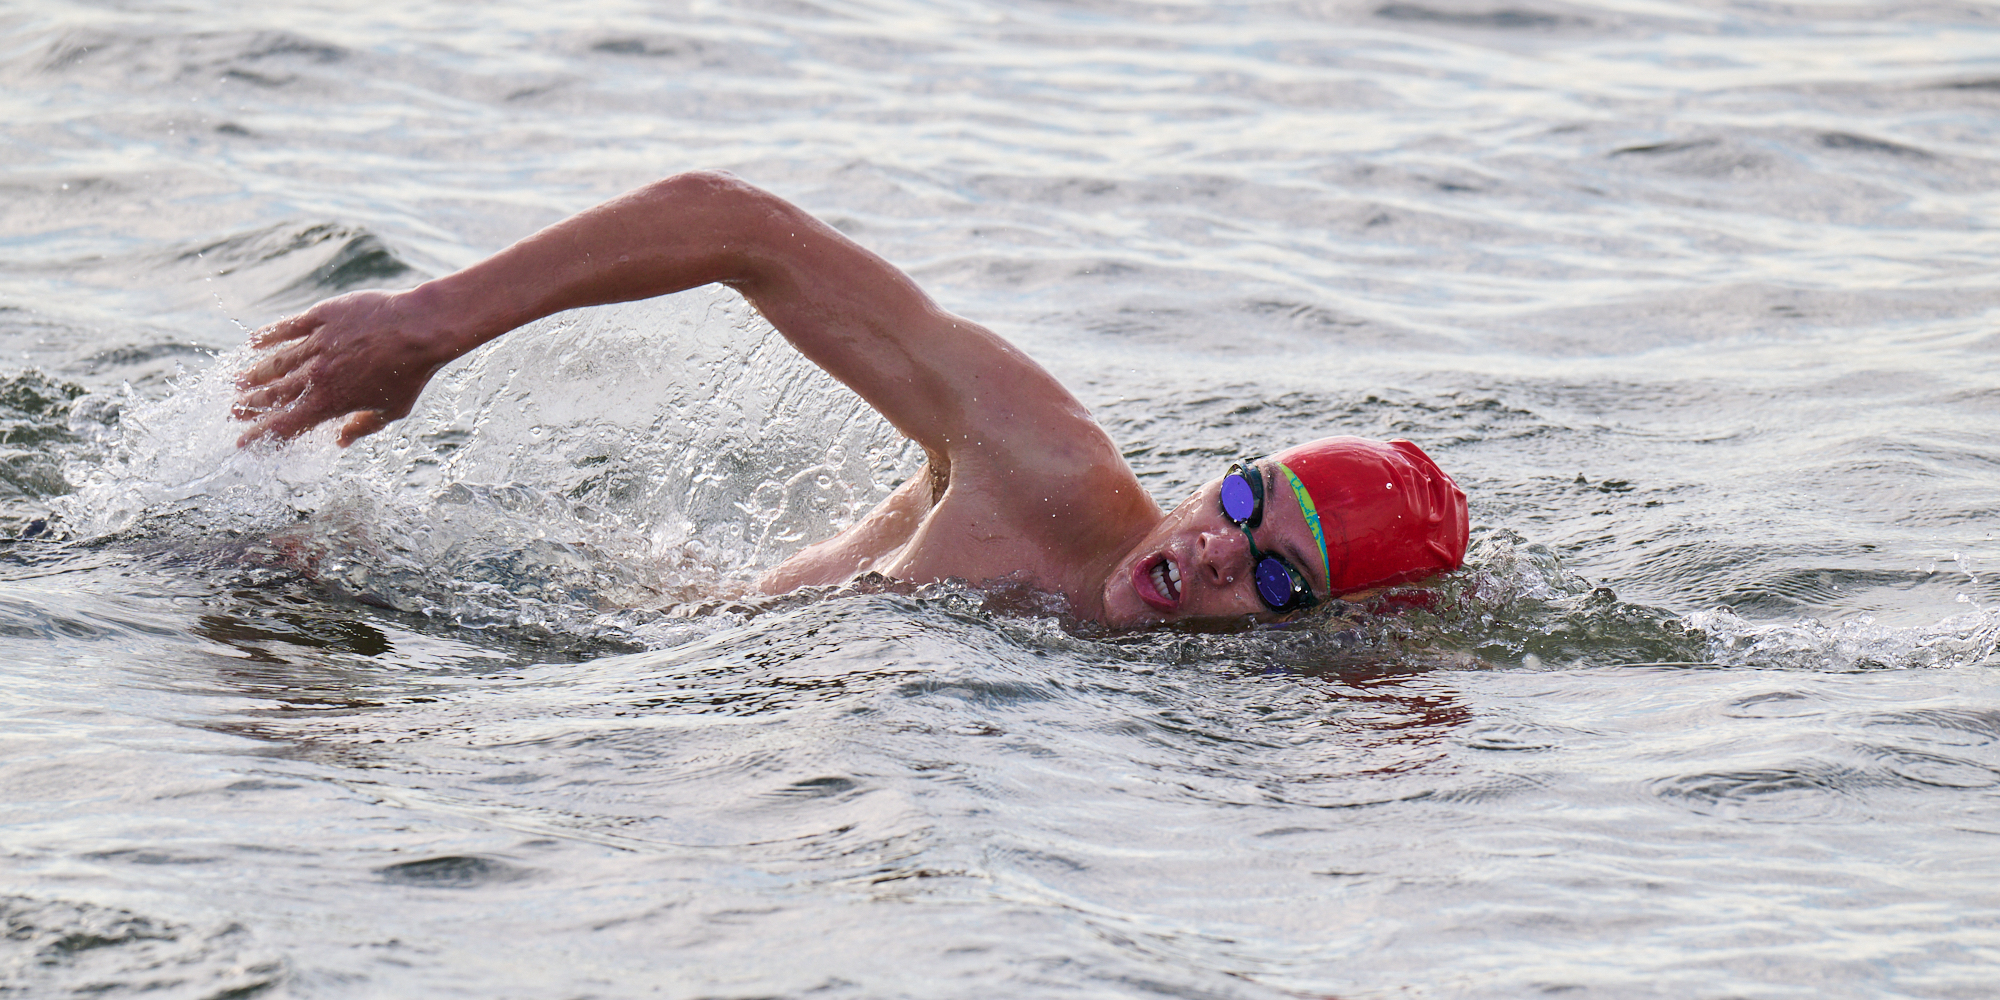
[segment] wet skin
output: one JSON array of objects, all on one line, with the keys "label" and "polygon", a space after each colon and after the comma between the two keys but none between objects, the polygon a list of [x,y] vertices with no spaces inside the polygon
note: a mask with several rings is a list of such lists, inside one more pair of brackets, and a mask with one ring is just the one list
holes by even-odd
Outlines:
[{"label": "wet skin", "polygon": [[[1173,510],[1115,566],[1105,581],[1103,601],[1106,619],[1131,627],[1193,619],[1254,616],[1267,621],[1278,619],[1256,594],[1249,541],[1242,529],[1222,512],[1220,501],[1221,477],[1209,481]],[[1295,496],[1268,459],[1255,463],[1265,482],[1262,524],[1251,531],[1259,550],[1282,557],[1305,576],[1314,594],[1323,601],[1330,597],[1325,564]]]}]

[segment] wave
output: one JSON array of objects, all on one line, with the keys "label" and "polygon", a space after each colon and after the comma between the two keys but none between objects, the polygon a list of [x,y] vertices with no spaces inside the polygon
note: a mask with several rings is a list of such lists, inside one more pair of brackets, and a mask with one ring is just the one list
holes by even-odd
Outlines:
[{"label": "wave", "polygon": [[589,634],[628,632],[691,607],[719,608],[743,596],[756,573],[866,511],[913,470],[921,454],[855,397],[801,358],[732,292],[714,291],[557,317],[520,330],[437,378],[412,416],[343,453],[325,428],[283,446],[235,447],[243,427],[226,416],[245,351],[226,353],[155,400],[131,399],[94,445],[67,453],[63,473],[76,489],[56,505],[66,537],[89,544],[125,546],[207,564],[302,573],[354,598],[472,626],[515,626]]}]

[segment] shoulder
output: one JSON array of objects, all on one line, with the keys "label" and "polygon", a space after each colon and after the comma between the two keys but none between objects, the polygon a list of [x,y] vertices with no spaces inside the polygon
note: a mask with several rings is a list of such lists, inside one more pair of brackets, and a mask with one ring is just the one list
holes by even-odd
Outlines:
[{"label": "shoulder", "polygon": [[974,422],[965,442],[954,442],[944,462],[932,461],[933,470],[944,469],[946,481],[935,496],[978,510],[987,524],[1012,523],[1018,532],[1037,537],[1092,535],[1121,517],[1128,505],[1150,503],[1115,442],[1082,405],[1064,392],[1064,404],[1028,408],[1017,405],[995,407],[995,412]]}]

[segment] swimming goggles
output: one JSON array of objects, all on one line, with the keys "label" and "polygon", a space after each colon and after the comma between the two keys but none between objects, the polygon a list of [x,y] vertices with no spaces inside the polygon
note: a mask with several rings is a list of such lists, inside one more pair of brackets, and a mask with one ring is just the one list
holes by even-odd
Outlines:
[{"label": "swimming goggles", "polygon": [[1251,531],[1260,526],[1264,499],[1264,477],[1253,462],[1241,462],[1232,465],[1223,480],[1219,496],[1223,513],[1245,533],[1254,567],[1254,579],[1258,596],[1273,613],[1284,614],[1302,608],[1309,608],[1318,603],[1303,575],[1281,556],[1259,551]]}]

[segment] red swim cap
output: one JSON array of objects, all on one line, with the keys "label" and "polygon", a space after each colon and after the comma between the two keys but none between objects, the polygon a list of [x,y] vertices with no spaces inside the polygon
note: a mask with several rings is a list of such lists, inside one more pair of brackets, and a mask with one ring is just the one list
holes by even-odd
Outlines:
[{"label": "red swim cap", "polygon": [[1306,490],[1323,532],[1328,575],[1334,596],[1413,581],[1460,567],[1470,534],[1464,491],[1420,449],[1407,440],[1385,442],[1349,436],[1323,438],[1276,453],[1271,458],[1290,472]]}]

